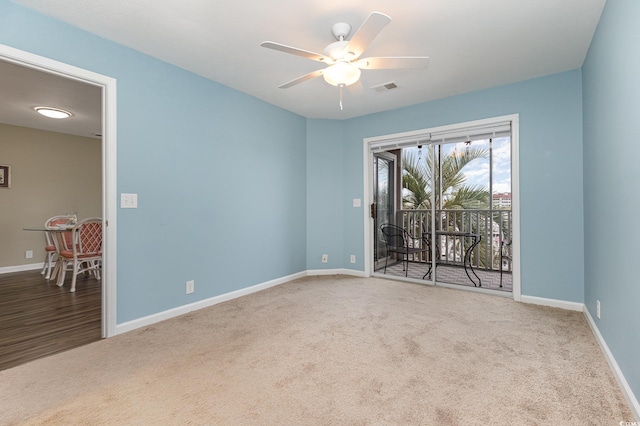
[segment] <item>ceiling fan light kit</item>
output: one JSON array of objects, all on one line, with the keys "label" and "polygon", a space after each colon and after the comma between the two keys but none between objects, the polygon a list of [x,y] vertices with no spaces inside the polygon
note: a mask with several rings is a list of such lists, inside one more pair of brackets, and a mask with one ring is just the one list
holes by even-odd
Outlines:
[{"label": "ceiling fan light kit", "polygon": [[350,63],[341,61],[328,67],[321,72],[326,82],[334,86],[348,86],[358,81],[362,71],[356,66]]},{"label": "ceiling fan light kit", "polygon": [[346,23],[338,23],[332,26],[332,33],[338,41],[329,44],[324,50],[324,55],[269,41],[262,42],[261,46],[321,62],[327,64],[326,68],[312,72],[297,78],[280,86],[280,88],[288,88],[321,75],[327,83],[340,88],[340,106],[342,110],[342,88],[354,84],[360,79],[361,69],[389,69],[412,68],[425,68],[428,63],[428,57],[374,57],[359,59],[370,43],[391,20],[389,16],[379,12],[373,12],[369,16],[348,42],[345,38],[351,33],[351,26]]}]

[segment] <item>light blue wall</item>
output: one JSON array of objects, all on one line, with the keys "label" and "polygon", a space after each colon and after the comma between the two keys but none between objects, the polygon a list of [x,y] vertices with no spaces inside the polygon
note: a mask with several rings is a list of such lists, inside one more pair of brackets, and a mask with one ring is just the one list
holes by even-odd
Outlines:
[{"label": "light blue wall", "polygon": [[[118,192],[139,193],[139,209],[118,211],[118,229],[117,324],[182,305],[306,270],[306,204],[300,201],[306,199],[306,119],[147,56],[79,30],[6,1],[0,0],[0,43],[99,73],[117,79],[118,125]],[[195,279],[196,293],[185,295],[185,281]]]},{"label": "light blue wall", "polygon": [[[581,73],[579,69],[551,76],[485,90],[405,108],[344,121],[344,138],[342,145],[344,176],[336,175],[334,185],[343,187],[344,225],[344,247],[347,254],[354,252],[362,260],[363,212],[352,207],[352,198],[363,198],[363,138],[414,130],[516,113],[520,114],[520,174],[522,294],[526,295],[577,302],[583,302],[583,254],[582,138]],[[317,244],[327,244],[333,237],[328,227],[314,230]],[[313,176],[308,175],[310,189],[315,184]],[[333,143],[328,149],[335,150]]]},{"label": "light blue wall", "polygon": [[[635,395],[640,395],[640,285],[638,261],[640,197],[638,187],[640,180],[640,167],[638,163],[638,147],[640,139],[640,32],[638,25],[640,21],[640,3],[636,0],[616,0],[607,2],[583,68],[584,98],[584,171],[585,225],[585,303]],[[601,300],[601,320],[596,319],[596,300]]]},{"label": "light blue wall", "polygon": [[[344,203],[345,198],[344,193],[342,139],[342,123],[334,120],[322,120],[308,119],[307,124],[307,240],[307,265],[309,270],[330,269],[340,268],[344,266],[344,250],[342,238],[344,234],[344,226],[342,215],[345,208]],[[322,253],[329,256],[327,265],[321,263]]]}]

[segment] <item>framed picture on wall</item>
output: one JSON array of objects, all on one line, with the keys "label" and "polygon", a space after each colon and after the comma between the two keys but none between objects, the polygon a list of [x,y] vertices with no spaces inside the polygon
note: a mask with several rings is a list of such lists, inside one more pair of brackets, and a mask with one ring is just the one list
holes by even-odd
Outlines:
[{"label": "framed picture on wall", "polygon": [[11,186],[11,166],[9,165],[0,165],[0,188],[10,188]]}]

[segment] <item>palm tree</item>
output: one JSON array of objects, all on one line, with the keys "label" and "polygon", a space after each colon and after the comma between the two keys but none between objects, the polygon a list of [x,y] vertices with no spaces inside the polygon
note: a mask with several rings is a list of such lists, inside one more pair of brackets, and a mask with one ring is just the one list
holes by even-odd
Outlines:
[{"label": "palm tree", "polygon": [[[477,209],[488,208],[490,199],[488,190],[480,185],[466,185],[466,177],[463,171],[464,167],[474,160],[488,157],[489,150],[478,148],[469,148],[460,153],[455,150],[441,158],[440,162],[442,171],[441,176],[442,183],[441,190],[435,192],[435,204],[438,209]],[[423,160],[412,152],[404,151],[402,156],[403,172],[402,186],[404,190],[403,201],[404,209],[431,209],[431,183],[433,167],[431,158],[428,154]],[[435,176],[436,189],[440,187],[440,173]]]}]

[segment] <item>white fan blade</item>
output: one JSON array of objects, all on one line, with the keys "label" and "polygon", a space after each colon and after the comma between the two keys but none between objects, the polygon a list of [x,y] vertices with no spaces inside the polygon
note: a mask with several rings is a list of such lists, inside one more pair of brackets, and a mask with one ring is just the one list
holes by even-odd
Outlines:
[{"label": "white fan blade", "polygon": [[344,52],[352,52],[355,56],[357,58],[364,52],[367,47],[386,25],[391,21],[390,17],[379,12],[372,12],[369,16],[353,36],[346,47]]},{"label": "white fan blade", "polygon": [[287,88],[317,77],[321,76],[323,71],[322,69],[307,74],[297,78],[278,87],[281,88]]},{"label": "white fan blade", "polygon": [[269,41],[266,41],[260,44],[264,47],[295,55],[303,57],[309,59],[330,64],[333,63],[331,59],[323,55],[313,52],[289,46]]},{"label": "white fan blade", "polygon": [[426,68],[429,63],[429,57],[372,57],[368,58],[364,58],[354,63],[361,69],[383,69],[422,68]]}]

